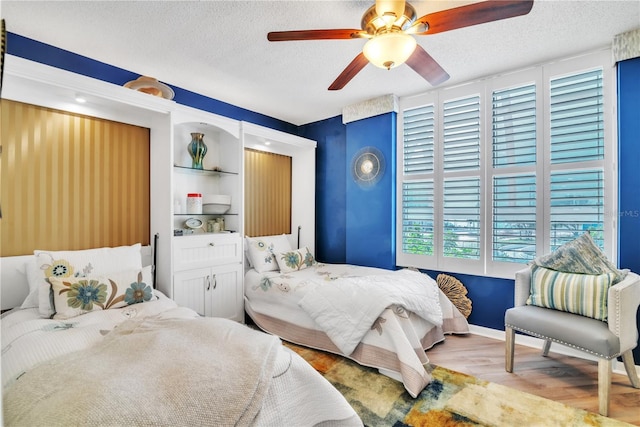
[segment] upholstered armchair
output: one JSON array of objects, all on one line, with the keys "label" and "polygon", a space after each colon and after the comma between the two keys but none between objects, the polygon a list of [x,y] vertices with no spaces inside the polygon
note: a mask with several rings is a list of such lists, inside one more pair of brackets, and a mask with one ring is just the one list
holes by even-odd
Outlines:
[{"label": "upholstered armchair", "polygon": [[635,366],[632,351],[638,344],[638,332],[636,314],[640,301],[640,276],[630,271],[623,280],[608,288],[606,310],[607,315],[605,321],[569,312],[533,305],[527,305],[532,283],[532,266],[516,273],[515,284],[514,307],[505,312],[506,352],[505,370],[513,373],[514,361],[514,348],[515,330],[545,340],[542,355],[547,356],[552,342],[559,343],[588,353],[598,357],[598,390],[600,414],[607,416],[609,407],[609,395],[611,384],[612,360],[621,355],[628,376],[633,387],[640,388],[640,382]]}]

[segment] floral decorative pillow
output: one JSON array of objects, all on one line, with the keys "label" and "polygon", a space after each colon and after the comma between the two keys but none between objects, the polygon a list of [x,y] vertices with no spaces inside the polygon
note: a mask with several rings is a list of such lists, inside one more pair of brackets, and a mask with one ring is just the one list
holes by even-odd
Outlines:
[{"label": "floral decorative pillow", "polygon": [[315,259],[307,247],[305,247],[297,250],[278,253],[276,257],[281,272],[286,273],[294,271],[298,271],[310,267],[316,263]]},{"label": "floral decorative pillow", "polygon": [[283,235],[246,238],[247,251],[247,255],[251,265],[259,273],[278,270],[278,263],[274,254],[281,252],[293,250],[287,238],[283,233]]},{"label": "floral decorative pillow", "polygon": [[49,278],[53,295],[55,310],[54,319],[66,319],[97,310],[104,310],[124,307],[130,305],[149,301],[155,299],[151,283],[151,267],[146,267],[140,270],[133,270],[105,275],[93,275],[82,277],[57,277],[53,276]]},{"label": "floral decorative pillow", "polygon": [[38,294],[38,301],[39,312],[42,317],[50,318],[54,311],[54,307],[49,279],[51,277],[65,278],[72,277],[85,277],[89,275],[99,275],[121,271],[142,269],[141,250],[141,244],[136,244],[129,246],[124,246],[111,248],[107,247],[94,249],[71,251],[52,251],[34,250],[35,262],[28,266],[27,275],[31,292]]}]

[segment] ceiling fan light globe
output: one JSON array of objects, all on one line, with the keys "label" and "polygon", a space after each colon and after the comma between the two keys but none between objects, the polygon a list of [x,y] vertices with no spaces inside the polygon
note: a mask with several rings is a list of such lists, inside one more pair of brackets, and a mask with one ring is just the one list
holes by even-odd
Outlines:
[{"label": "ceiling fan light globe", "polygon": [[393,32],[378,35],[368,41],[363,48],[363,53],[370,63],[380,68],[390,69],[402,64],[409,58],[416,48],[417,43],[414,37],[400,32]]}]

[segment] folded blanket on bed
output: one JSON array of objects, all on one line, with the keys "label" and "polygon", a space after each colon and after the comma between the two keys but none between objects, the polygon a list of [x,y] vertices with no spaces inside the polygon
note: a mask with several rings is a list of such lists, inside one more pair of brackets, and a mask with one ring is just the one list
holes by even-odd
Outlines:
[{"label": "folded blanket on bed", "polygon": [[341,278],[328,282],[320,282],[301,299],[299,304],[331,339],[344,355],[350,355],[384,310],[392,305],[396,305],[414,313],[437,326],[442,325],[442,312],[439,302],[439,293],[437,284],[433,279],[421,273],[405,269],[387,274],[345,278]]},{"label": "folded blanket on bed", "polygon": [[97,345],[53,360],[27,372],[5,391],[3,404],[5,425],[45,426],[64,425],[250,425],[259,412],[271,378],[277,353],[281,348],[280,340],[229,320],[213,318],[175,319],[144,318],[127,321],[119,325]]}]

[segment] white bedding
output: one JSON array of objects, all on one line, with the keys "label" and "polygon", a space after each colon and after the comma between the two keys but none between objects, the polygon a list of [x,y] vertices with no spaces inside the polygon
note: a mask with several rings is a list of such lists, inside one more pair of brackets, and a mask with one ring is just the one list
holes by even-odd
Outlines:
[{"label": "white bedding", "polygon": [[[369,276],[368,281],[389,283],[392,288],[395,281],[387,282],[394,274],[410,276],[423,274],[415,272],[392,272],[388,270],[342,264],[317,264],[294,273],[282,273],[275,271],[260,273],[250,269],[245,276],[245,309],[256,324],[261,328],[291,342],[344,355],[364,365],[377,368],[382,372],[403,382],[406,389],[414,398],[432,379],[424,367],[429,362],[424,350],[443,340],[446,333],[468,333],[468,322],[442,292],[434,288],[432,279],[425,277],[418,282],[425,286],[424,301],[418,302],[423,308],[418,308],[415,302],[397,300],[388,307],[385,301],[382,313],[378,313],[380,304],[366,316],[368,320],[364,334],[351,353],[348,347],[343,352],[326,331],[327,325],[320,325],[308,312],[301,308],[301,302],[313,297],[325,287],[345,285],[355,277]],[[347,298],[349,291],[339,290],[336,295],[342,294],[342,312],[348,312],[350,307],[362,307],[365,296],[359,293]],[[428,306],[434,311],[429,314],[416,315],[412,309],[429,311]],[[437,294],[437,304],[429,294],[433,288]],[[374,315],[375,319],[371,325],[370,320]],[[323,312],[321,306],[317,313]]]},{"label": "white bedding", "polygon": [[385,309],[395,305],[417,314],[437,327],[442,325],[442,312],[439,302],[438,287],[434,280],[424,274],[404,269],[385,274],[338,278],[330,282],[312,281],[313,288],[300,300],[299,304],[333,341],[343,354],[350,355]]},{"label": "white bedding", "polygon": [[[73,375],[73,367],[61,372],[67,361],[76,360],[83,361],[85,355],[102,354],[100,350],[111,344],[119,346],[116,352],[125,361],[136,346],[122,345],[128,339],[142,336],[132,334],[145,333],[134,326],[149,323],[167,326],[201,320],[194,311],[178,306],[160,293],[157,300],[123,308],[92,312],[63,321],[39,318],[37,309],[17,310],[6,314],[1,320],[3,404],[4,425],[69,425],[58,416],[52,418],[51,412],[60,394],[73,397],[76,391],[65,386],[65,375]],[[266,339],[263,333],[224,319],[207,319],[223,338],[241,332],[243,340],[232,345],[211,346],[194,349],[194,343],[181,347],[174,342],[172,348],[180,348],[181,352],[173,351],[167,354],[169,362],[156,361],[162,367],[146,373],[144,380],[130,384],[158,384],[175,375],[185,379],[180,392],[186,394],[182,400],[174,399],[161,403],[163,399],[149,399],[146,418],[122,418],[124,424],[174,425],[178,411],[167,411],[168,403],[180,406],[181,402],[189,402],[188,407],[182,406],[194,420],[218,420],[217,425],[228,425],[218,417],[226,417],[228,412],[216,412],[226,396],[242,396],[234,387],[234,379],[243,372],[225,372],[228,365],[216,366],[216,362],[234,357],[228,352],[249,350],[256,338]],[[362,426],[361,422],[343,396],[296,354],[277,342],[274,359],[270,363],[264,393],[253,393],[261,399],[257,401],[249,400],[249,417],[238,417],[236,425],[331,425]],[[98,370],[91,386],[102,391],[111,375],[115,377],[107,394],[110,401],[122,401],[134,394],[122,376]],[[85,416],[77,412],[68,415],[79,424],[93,422],[112,425],[119,424],[113,413],[102,419],[89,412]],[[188,386],[186,370],[207,369],[207,373],[220,380],[204,381],[205,375],[192,386]],[[153,361],[145,345],[135,353],[145,354],[144,360]],[[48,389],[51,397],[19,399],[18,397],[46,394]],[[200,353],[199,361],[191,361],[190,354]],[[82,393],[83,402],[91,402],[92,397]],[[163,411],[167,414],[165,420],[154,418]],[[165,335],[161,329],[153,332],[161,339]],[[207,396],[203,390],[210,390],[216,396]],[[132,363],[128,368],[134,369],[136,365]],[[211,363],[208,369],[202,363]],[[153,405],[160,405],[155,412]],[[115,405],[117,409],[127,405]],[[230,411],[235,414],[246,412]],[[225,375],[225,380],[217,375]]]}]

